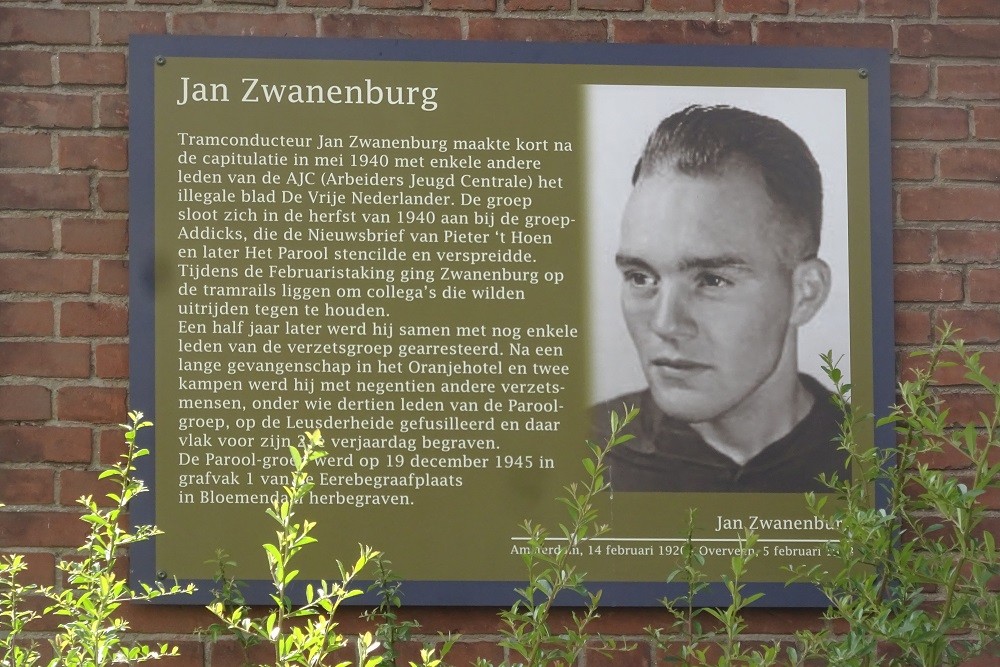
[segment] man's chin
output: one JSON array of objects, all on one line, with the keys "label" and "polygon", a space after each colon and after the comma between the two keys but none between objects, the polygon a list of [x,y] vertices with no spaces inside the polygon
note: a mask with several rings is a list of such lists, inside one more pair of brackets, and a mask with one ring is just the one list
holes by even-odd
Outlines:
[{"label": "man's chin", "polygon": [[665,394],[659,393],[654,390],[652,393],[655,404],[666,417],[679,422],[689,424],[710,421],[726,411],[710,398],[703,395],[695,395],[687,394],[678,396],[676,392],[672,392]]}]

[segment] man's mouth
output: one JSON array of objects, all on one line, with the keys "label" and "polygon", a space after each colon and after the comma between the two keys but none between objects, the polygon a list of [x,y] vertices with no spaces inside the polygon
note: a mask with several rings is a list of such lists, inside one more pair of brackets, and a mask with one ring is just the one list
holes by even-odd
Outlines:
[{"label": "man's mouth", "polygon": [[707,370],[712,367],[710,365],[684,358],[665,357],[661,357],[652,358],[651,365],[656,368],[660,369],[668,374],[674,373],[679,374],[689,374]]}]

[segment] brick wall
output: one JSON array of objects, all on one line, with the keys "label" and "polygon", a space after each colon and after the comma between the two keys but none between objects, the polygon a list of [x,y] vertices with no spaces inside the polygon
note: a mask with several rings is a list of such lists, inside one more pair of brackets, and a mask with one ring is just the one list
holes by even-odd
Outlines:
[{"label": "brick wall", "polygon": [[[381,0],[38,0],[13,0],[0,7],[0,335],[0,500],[11,510],[0,513],[0,549],[29,553],[32,581],[55,583],[55,560],[78,542],[84,529],[76,517],[73,499],[95,490],[97,469],[120,453],[120,435],[111,425],[123,420],[127,398],[127,178],[128,105],[125,86],[127,41],[129,33],[633,42],[881,47],[892,51],[892,117],[895,247],[896,338],[900,350],[930,341],[933,327],[947,320],[962,328],[964,339],[984,350],[991,370],[1000,371],[1000,69],[1000,3],[996,0]],[[210,621],[198,608],[140,608],[126,612],[134,630],[149,639],[171,638],[182,645],[177,667],[239,665],[240,653],[231,643],[211,645],[191,633]],[[438,631],[459,631],[464,637],[451,662],[464,665],[477,654],[498,661],[502,656],[492,642],[498,624],[492,609],[414,609],[430,638]],[[597,626],[602,631],[639,640],[635,652],[612,661],[592,654],[585,665],[650,665],[657,659],[641,628],[666,622],[656,610],[608,610]],[[821,623],[815,611],[754,609],[749,615],[749,638],[779,637]],[[954,379],[948,402],[959,415],[973,415],[983,401]],[[935,464],[948,469],[956,464],[943,456]],[[362,627],[347,619],[347,630]]]}]

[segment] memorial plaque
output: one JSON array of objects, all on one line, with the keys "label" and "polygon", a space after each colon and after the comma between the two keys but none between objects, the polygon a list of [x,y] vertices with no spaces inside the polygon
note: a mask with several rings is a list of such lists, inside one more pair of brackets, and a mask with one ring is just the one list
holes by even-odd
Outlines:
[{"label": "memorial plaque", "polygon": [[[134,512],[140,521],[154,521],[166,532],[132,557],[137,580],[161,575],[209,583],[216,548],[233,554],[252,602],[265,602],[266,563],[259,546],[274,535],[263,510],[277,497],[291,467],[288,449],[319,428],[329,454],[317,464],[304,516],[316,521],[319,546],[305,551],[298,566],[306,580],[335,577],[334,558],[352,559],[360,542],[384,551],[405,583],[407,604],[508,604],[523,574],[524,518],[553,526],[564,520],[563,488],[581,476],[597,407],[635,396],[648,420],[664,405],[670,428],[720,424],[719,411],[743,409],[786,363],[795,363],[810,393],[803,409],[829,401],[818,354],[830,349],[842,357],[858,408],[878,412],[892,399],[887,57],[871,51],[797,50],[158,37],[141,37],[131,45],[131,402],[156,421],[144,474],[153,490]],[[714,578],[724,573],[745,529],[759,533],[751,577],[769,605],[820,605],[823,597],[808,585],[784,586],[787,565],[822,563],[833,531],[809,514],[802,491],[813,479],[789,480],[786,487],[739,486],[752,465],[737,466],[731,488],[653,482],[626,482],[635,461],[623,458],[598,509],[612,531],[582,548],[578,564],[611,605],[653,605],[672,589],[660,583],[675,566],[687,531],[688,508],[697,508],[694,541]],[[631,180],[649,136],[663,119],[727,110],[762,119],[802,139],[822,178],[821,241],[788,272],[791,306],[771,289],[764,309],[730,296],[759,277],[742,251],[712,249],[715,259],[696,269],[702,216],[737,206],[750,222],[713,238],[724,245],[742,234],[764,254],[797,243],[753,231],[755,167],[738,173],[732,158],[669,182],[694,187],[711,181],[723,196],[680,199],[687,231],[665,233],[648,222],[674,206],[640,200],[671,167],[649,163]],[[699,397],[690,411],[670,412],[678,387]],[[766,193],[764,217],[783,217],[791,204]],[[655,341],[686,338],[673,355],[649,350]],[[727,298],[744,306],[728,320],[713,316]],[[787,470],[799,471],[804,457],[796,442],[787,453]],[[649,448],[665,447],[667,462],[679,451],[650,438]],[[801,429],[802,410],[785,420]],[[713,407],[730,392],[732,407]]]}]

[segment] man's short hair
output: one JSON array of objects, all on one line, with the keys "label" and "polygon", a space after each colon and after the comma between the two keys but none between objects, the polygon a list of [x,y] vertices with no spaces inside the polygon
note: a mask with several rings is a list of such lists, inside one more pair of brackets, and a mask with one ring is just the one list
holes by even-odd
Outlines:
[{"label": "man's short hair", "polygon": [[649,138],[632,176],[633,185],[642,177],[654,173],[660,168],[669,167],[688,175],[716,174],[720,172],[731,160],[743,158],[758,168],[770,197],[787,215],[788,221],[796,227],[786,247],[791,259],[797,261],[815,257],[819,249],[822,218],[822,180],[817,162],[802,138],[783,123],[775,119],[731,106],[704,106],[692,105],[664,119]]}]

